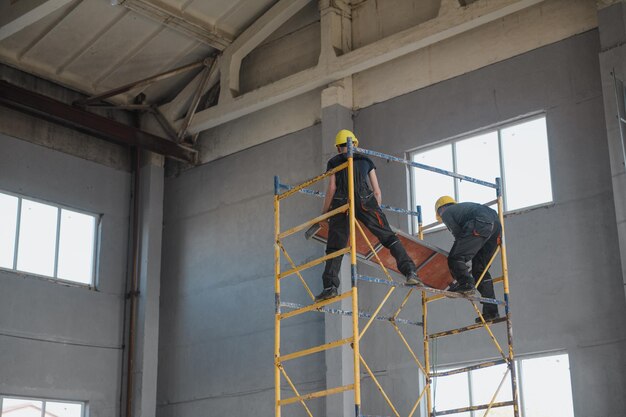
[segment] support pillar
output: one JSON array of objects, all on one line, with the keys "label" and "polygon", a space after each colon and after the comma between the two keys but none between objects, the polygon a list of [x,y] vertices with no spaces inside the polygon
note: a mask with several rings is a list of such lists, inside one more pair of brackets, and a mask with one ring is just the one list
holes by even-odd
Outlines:
[{"label": "support pillar", "polygon": [[[334,143],[336,134],[340,129],[353,129],[351,104],[346,106],[352,97],[351,84],[351,79],[349,78],[340,83],[330,86],[322,92],[322,152],[323,158],[321,170],[325,171],[327,161],[337,154]],[[327,350],[325,355],[326,367],[326,384],[328,388],[351,384],[353,380],[353,355],[352,348],[348,345],[344,345],[339,348]],[[354,394],[351,390],[343,393],[326,397],[326,415],[334,417],[354,417]],[[327,314],[325,318],[325,341],[329,342],[352,336],[352,321],[350,317]],[[339,289],[341,293],[351,291],[350,256],[343,257],[340,273],[341,285]],[[340,309],[352,310],[352,301],[350,297],[341,301]]]},{"label": "support pillar", "polygon": [[623,135],[626,135],[626,124],[622,124],[622,133],[620,133],[618,99],[622,110],[622,115],[626,114],[624,111],[626,91],[621,84],[616,99],[616,87],[611,73],[615,71],[615,76],[622,81],[626,81],[626,4],[621,1],[598,11],[598,17],[601,47],[600,60],[600,65],[608,143],[616,218],[616,226],[618,234],[622,271],[622,280],[626,291],[626,160],[626,146]]},{"label": "support pillar", "polygon": [[132,401],[132,417],[155,417],[156,410],[158,355],[160,281],[163,211],[164,176],[163,157],[144,151],[141,157],[139,200],[139,243],[138,274],[139,280],[133,366]]}]

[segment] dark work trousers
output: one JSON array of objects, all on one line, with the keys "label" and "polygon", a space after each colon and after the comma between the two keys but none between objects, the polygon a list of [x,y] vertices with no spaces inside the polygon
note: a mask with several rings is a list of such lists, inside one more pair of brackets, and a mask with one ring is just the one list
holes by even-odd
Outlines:
[{"label": "dark work trousers", "polygon": [[[448,263],[451,274],[459,283],[470,283],[474,286],[497,248],[501,233],[501,224],[497,221],[493,223],[471,220],[464,226],[462,236],[456,239],[448,256]],[[488,270],[477,289],[484,298],[495,298],[493,282]],[[483,313],[497,313],[497,306],[493,304],[483,304]],[[470,260],[472,264],[471,274],[467,264]]]},{"label": "dark work trousers", "polygon": [[[397,264],[398,268],[405,276],[416,270],[415,264],[408,255],[402,244],[396,235],[391,229],[385,215],[380,208],[374,196],[372,195],[364,199],[357,199],[355,206],[355,217],[363,223],[378,239],[382,245],[389,249]],[[327,255],[347,247],[349,235],[349,225],[347,213],[341,213],[329,218],[329,232],[326,250]],[[324,288],[339,287],[340,281],[338,276],[341,264],[342,255],[326,261],[325,269],[322,277]],[[345,199],[334,199],[329,210],[332,210],[346,203]]]}]

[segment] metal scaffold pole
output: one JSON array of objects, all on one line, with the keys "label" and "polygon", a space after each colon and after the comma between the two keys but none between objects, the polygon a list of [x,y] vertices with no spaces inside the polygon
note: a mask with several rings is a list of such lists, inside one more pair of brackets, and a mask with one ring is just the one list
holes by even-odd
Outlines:
[{"label": "metal scaffold pole", "polygon": [[497,203],[499,220],[502,226],[500,248],[500,252],[504,292],[505,309],[507,326],[508,356],[509,362],[508,364],[511,378],[514,413],[514,417],[519,417],[519,407],[517,383],[517,371],[515,366],[514,357],[513,340],[510,305],[510,294],[509,279],[507,257],[504,218],[504,211],[502,189],[502,181],[498,177],[496,181],[497,187]]},{"label": "metal scaffold pole", "polygon": [[[359,312],[358,303],[357,269],[356,234],[355,203],[354,176],[353,143],[351,137],[347,139],[348,174],[349,215],[350,250],[351,270],[352,312]],[[361,394],[360,387],[360,342],[358,314],[352,314],[353,340],[354,386],[355,417],[360,417]]]},{"label": "metal scaffold pole", "polygon": [[280,367],[281,365],[279,360],[280,354],[280,314],[281,310],[280,301],[280,251],[279,238],[280,224],[279,201],[278,197],[279,193],[279,176],[274,176],[274,196],[273,200],[274,204],[274,265],[275,277],[274,281],[275,291],[275,332],[274,355],[275,404],[275,417],[281,417],[281,411],[280,402],[281,398],[281,376]]}]

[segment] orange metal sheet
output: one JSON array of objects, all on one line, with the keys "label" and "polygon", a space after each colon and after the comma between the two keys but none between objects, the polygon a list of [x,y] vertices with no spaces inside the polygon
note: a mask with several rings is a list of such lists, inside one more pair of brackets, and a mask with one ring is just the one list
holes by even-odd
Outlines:
[{"label": "orange metal sheet", "polygon": [[[448,268],[447,257],[447,253],[441,249],[430,245],[425,242],[404,233],[395,231],[408,253],[415,263],[418,269],[418,275],[425,284],[433,288],[440,289],[446,289],[453,281]],[[385,267],[399,273],[395,260],[391,255],[389,250],[383,247],[375,236],[361,224],[364,231]],[[357,252],[361,260],[377,263],[375,257],[357,229]],[[321,229],[313,236],[317,240],[325,244],[328,236],[328,222],[323,222]]]}]

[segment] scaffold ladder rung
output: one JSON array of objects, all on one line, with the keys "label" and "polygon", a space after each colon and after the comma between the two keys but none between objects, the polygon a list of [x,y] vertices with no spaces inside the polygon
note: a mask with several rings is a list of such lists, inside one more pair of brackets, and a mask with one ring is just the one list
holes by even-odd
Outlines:
[{"label": "scaffold ladder rung", "polygon": [[486,404],[455,409],[446,410],[442,411],[436,411],[432,413],[432,416],[436,416],[454,414],[465,412],[475,411],[482,410],[490,408],[495,408],[511,406],[515,405],[515,401],[505,401],[507,402],[502,402],[490,404]]},{"label": "scaffold ladder rung", "polygon": [[[435,333],[428,335],[429,339],[433,339],[456,334],[477,329],[484,328],[483,322],[479,323],[460,328],[444,331]],[[501,317],[491,320],[486,320],[487,325],[506,322],[507,318],[505,317]]]},{"label": "scaffold ladder rung", "polygon": [[503,359],[498,359],[500,360],[491,361],[478,364],[462,368],[455,369],[448,371],[431,373],[429,377],[440,377],[453,375],[461,373],[468,372],[474,370],[486,368],[503,364],[508,362]]},{"label": "scaffold ladder rung", "polygon": [[311,393],[299,396],[292,397],[282,400],[277,403],[280,405],[285,405],[301,401],[302,400],[307,400],[317,398],[325,397],[331,395],[336,394],[354,389],[354,384],[347,385]]},{"label": "scaffold ladder rung", "polygon": [[331,342],[325,344],[302,350],[278,357],[278,362],[283,362],[301,357],[320,352],[334,348],[345,344],[352,343],[353,337],[347,338]]},{"label": "scaffold ladder rung", "polygon": [[322,257],[318,258],[294,268],[291,269],[279,274],[277,279],[281,279],[300,271],[307,269],[322,263],[329,259],[344,255],[345,254],[350,252],[350,247],[345,248],[326,255]]}]

